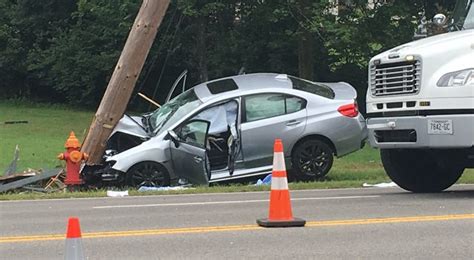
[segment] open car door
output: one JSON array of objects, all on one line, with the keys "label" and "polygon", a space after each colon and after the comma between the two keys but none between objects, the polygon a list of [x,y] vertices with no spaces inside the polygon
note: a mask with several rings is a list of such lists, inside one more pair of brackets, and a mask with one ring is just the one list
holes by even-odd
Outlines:
[{"label": "open car door", "polygon": [[209,162],[206,152],[206,145],[210,122],[208,121],[197,119],[193,119],[173,131],[171,129],[168,133],[172,141],[170,144],[171,155],[173,166],[178,177],[187,179],[191,183],[197,185],[209,185],[209,175],[210,171]]},{"label": "open car door", "polygon": [[229,137],[228,142],[229,151],[228,162],[229,175],[232,176],[235,169],[235,162],[238,155],[240,151],[240,141],[239,132],[237,128],[235,123],[234,123],[229,126],[231,134]]},{"label": "open car door", "polygon": [[[219,162],[224,155],[226,158],[226,164],[230,177],[233,174],[235,166],[235,161],[240,151],[240,140],[239,131],[237,126],[238,106],[239,106],[237,100],[232,99],[206,109],[202,111],[193,118],[210,122],[209,134],[210,136],[209,141],[214,145],[209,145],[208,148],[210,152],[210,156],[211,162],[217,158]],[[223,154],[216,153],[218,149]],[[212,149],[211,147],[218,147],[216,149]],[[225,144],[227,147],[223,147]]]},{"label": "open car door", "polygon": [[173,94],[179,82],[183,79],[182,88],[181,94],[182,93],[185,91],[185,87],[187,75],[188,70],[184,70],[178,77],[173,84],[166,98],[164,103],[166,103],[172,98],[172,94]]}]

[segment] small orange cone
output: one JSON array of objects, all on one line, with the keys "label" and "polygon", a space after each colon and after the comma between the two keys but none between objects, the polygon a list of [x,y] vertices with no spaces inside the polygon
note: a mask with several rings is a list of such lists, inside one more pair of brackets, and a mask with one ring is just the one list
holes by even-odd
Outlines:
[{"label": "small orange cone", "polygon": [[68,224],[66,238],[66,248],[65,259],[68,260],[83,260],[84,258],[82,243],[81,231],[80,228],[79,219],[75,217],[70,217],[68,221]]},{"label": "small orange cone", "polygon": [[265,227],[297,227],[304,226],[306,222],[305,220],[293,217],[291,207],[290,194],[288,188],[288,184],[282,143],[281,139],[276,139],[274,145],[273,172],[272,170],[271,188],[269,210],[269,217],[265,219],[257,219],[258,225]]}]

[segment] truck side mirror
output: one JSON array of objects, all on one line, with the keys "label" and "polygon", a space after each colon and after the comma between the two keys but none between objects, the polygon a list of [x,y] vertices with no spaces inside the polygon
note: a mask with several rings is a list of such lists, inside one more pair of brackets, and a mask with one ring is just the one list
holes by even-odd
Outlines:
[{"label": "truck side mirror", "polygon": [[447,22],[447,18],[446,15],[442,14],[436,14],[433,18],[432,20],[433,24],[439,27],[441,27],[445,26]]},{"label": "truck side mirror", "polygon": [[174,144],[177,149],[179,146],[179,138],[176,133],[172,130],[168,130],[168,134],[170,138]]}]

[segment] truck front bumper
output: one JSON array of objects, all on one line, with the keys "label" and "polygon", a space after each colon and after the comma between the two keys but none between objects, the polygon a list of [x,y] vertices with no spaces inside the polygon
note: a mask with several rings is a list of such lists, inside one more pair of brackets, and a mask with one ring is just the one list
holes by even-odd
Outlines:
[{"label": "truck front bumper", "polygon": [[[463,114],[459,115],[441,115],[419,116],[393,117],[389,117],[371,118],[367,119],[367,126],[369,133],[369,141],[371,146],[384,149],[399,148],[469,148],[474,146],[474,114]],[[433,130],[433,126],[429,126],[434,122],[439,122],[449,124],[449,129],[437,129]]]}]

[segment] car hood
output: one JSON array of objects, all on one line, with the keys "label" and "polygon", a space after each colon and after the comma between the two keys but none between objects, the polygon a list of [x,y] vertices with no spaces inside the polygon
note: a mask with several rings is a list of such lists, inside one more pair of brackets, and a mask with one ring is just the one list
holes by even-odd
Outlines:
[{"label": "car hood", "polygon": [[467,47],[466,50],[469,50],[469,46],[472,42],[474,35],[474,30],[464,30],[462,31],[446,33],[433,36],[408,43],[398,46],[382,53],[372,58],[372,60],[377,59],[382,59],[389,56],[390,54],[397,53],[401,56],[412,54],[420,55],[424,56],[432,53],[434,49],[438,48],[447,49],[445,48],[456,47],[458,45]]},{"label": "car hood", "polygon": [[142,121],[143,116],[132,116],[124,115],[119,121],[110,136],[111,136],[117,132],[119,132],[135,136],[144,138],[149,137],[149,135],[145,129],[146,129]]}]

